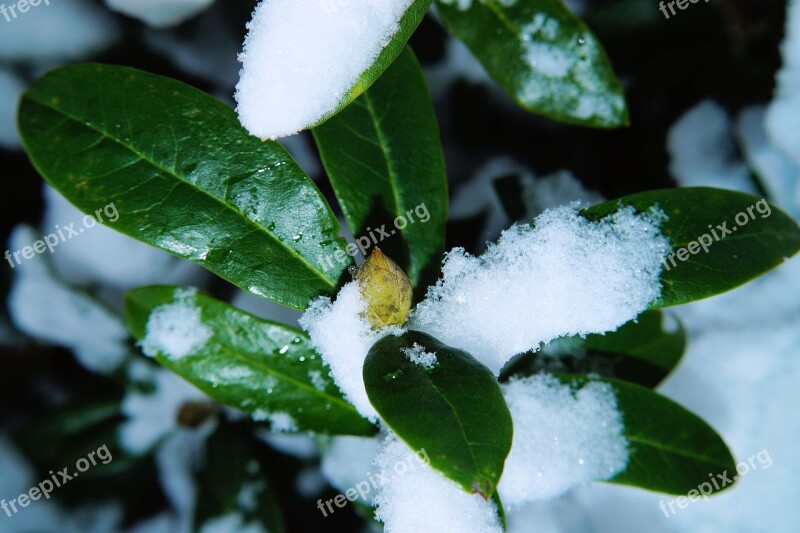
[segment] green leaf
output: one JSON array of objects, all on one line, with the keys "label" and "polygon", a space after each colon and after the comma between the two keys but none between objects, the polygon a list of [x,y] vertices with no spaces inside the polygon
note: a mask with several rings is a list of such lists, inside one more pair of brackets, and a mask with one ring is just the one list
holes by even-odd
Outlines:
[{"label": "green leaf", "polygon": [[[665,258],[661,275],[662,291],[660,297],[650,307],[666,307],[694,301],[727,291],[745,283],[777,266],[800,250],[800,227],[791,217],[765,201],[743,193],[711,188],[699,187],[648,191],[601,204],[582,211],[588,219],[598,220],[626,205],[630,205],[642,213],[655,206],[669,217],[660,226],[662,234],[668,238],[674,254]],[[704,250],[700,243],[700,239],[709,243]]]},{"label": "green leaf", "polygon": [[[414,287],[436,275],[443,250],[448,198],[444,161],[435,117],[423,73],[411,49],[407,47],[394,63],[369,90],[332,119],[313,130],[322,160],[351,231],[369,248],[377,240],[383,251],[407,271]],[[402,239],[390,238],[398,233]],[[370,233],[376,238],[370,241]]]},{"label": "green leaf", "polygon": [[[671,400],[643,387],[614,379],[600,379],[613,387],[618,407],[623,416],[624,434],[629,444],[629,462],[624,470],[608,481],[612,483],[634,486],[650,490],[672,494],[684,494],[709,480],[709,474],[735,474],[735,461],[722,439],[706,422]],[[578,389],[591,380],[587,377],[559,376],[563,380]]]},{"label": "green leaf", "polygon": [[215,520],[235,513],[242,517],[239,526],[242,530],[267,531],[274,533],[285,531],[282,515],[275,496],[267,481],[263,454],[258,453],[257,444],[238,427],[221,424],[208,439],[205,457],[205,465],[198,475],[198,485],[199,489],[194,521],[194,531],[202,531],[204,526]]},{"label": "green leaf", "polygon": [[284,325],[264,321],[203,294],[195,293],[187,303],[186,290],[174,287],[158,286],[137,289],[126,294],[125,303],[126,320],[133,335],[141,341],[146,338],[150,314],[171,304],[189,305],[197,309],[203,325],[210,330],[210,336],[205,344],[194,349],[184,357],[172,357],[162,352],[155,354],[158,362],[194,385],[216,400],[252,413],[257,420],[273,416],[290,417],[296,429],[335,434],[370,435],[375,433],[374,427],[359,415],[353,406],[344,400],[304,333]]},{"label": "green leaf", "polygon": [[359,76],[358,80],[350,90],[346,92],[336,109],[316,124],[309,125],[309,127],[317,126],[327,120],[346,107],[368,89],[400,55],[409,39],[421,22],[431,4],[432,0],[414,0],[400,19],[397,30],[369,68]]},{"label": "green leaf", "polygon": [[679,363],[686,347],[686,331],[676,317],[670,317],[666,320],[674,321],[675,327],[668,329],[664,327],[665,318],[660,310],[647,310],[634,321],[628,322],[616,331],[604,335],[596,334],[589,335],[582,339],[578,337],[574,339],[574,348],[591,352],[595,357],[612,358],[613,374],[617,378],[636,383],[652,388],[656,386],[668,376]]},{"label": "green leaf", "polygon": [[[495,490],[511,445],[512,427],[511,417],[498,384],[491,371],[465,352],[447,346],[421,332],[410,331],[399,337],[390,335],[377,342],[370,350],[364,364],[364,380],[369,399],[388,426],[413,449],[424,449],[430,459],[430,464],[468,491],[482,494],[487,500]],[[407,352],[414,349],[435,355],[437,361],[429,368],[413,362]]]},{"label": "green leaf", "polygon": [[468,8],[461,10],[453,0],[438,0],[437,5],[441,17],[451,32],[465,43],[495,81],[519,104],[530,111],[564,122],[599,127],[616,127],[628,124],[628,115],[623,92],[604,50],[590,29],[564,6],[561,0],[519,0],[512,2],[497,0],[473,0]]},{"label": "green leaf", "polygon": [[[27,153],[44,178],[86,214],[99,213],[103,223],[116,230],[203,266],[243,289],[301,310],[312,297],[332,291],[348,262],[326,265],[321,256],[334,253],[344,245],[337,237],[340,226],[319,191],[280,145],[250,137],[232,109],[210,96],[183,83],[125,67],[90,64],[57,68],[36,81],[22,98],[19,111],[19,127]],[[102,209],[113,203],[113,208],[104,215]],[[119,219],[111,220],[115,208]]]}]

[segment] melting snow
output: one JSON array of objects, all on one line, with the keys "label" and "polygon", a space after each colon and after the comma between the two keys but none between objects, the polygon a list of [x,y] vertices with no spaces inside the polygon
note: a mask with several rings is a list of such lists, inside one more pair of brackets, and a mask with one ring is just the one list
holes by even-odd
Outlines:
[{"label": "melting snow", "polygon": [[146,326],[146,334],[141,343],[143,352],[148,356],[153,357],[160,353],[173,360],[180,359],[203,348],[211,337],[213,333],[210,327],[204,324],[201,317],[201,309],[195,306],[196,291],[189,289],[176,289],[174,296],[174,302],[157,307],[150,313]]}]

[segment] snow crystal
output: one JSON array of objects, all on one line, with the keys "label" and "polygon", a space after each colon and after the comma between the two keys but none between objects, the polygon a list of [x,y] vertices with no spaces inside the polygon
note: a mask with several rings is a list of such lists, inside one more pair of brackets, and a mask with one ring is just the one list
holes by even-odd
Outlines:
[{"label": "snow crystal", "polygon": [[431,353],[425,351],[424,347],[415,342],[411,348],[403,348],[402,350],[411,362],[422,367],[427,370],[433,369],[438,363],[435,351]]},{"label": "snow crystal", "polygon": [[400,334],[403,330],[397,327],[386,328],[378,332],[372,330],[370,324],[360,316],[365,308],[365,303],[361,296],[357,283],[351,281],[341,289],[335,302],[326,297],[320,297],[311,302],[300,320],[301,327],[310,334],[311,342],[331,370],[331,376],[344,395],[362,415],[374,421],[378,415],[367,396],[362,373],[363,364],[370,348],[379,340],[387,334]]},{"label": "snow crystal", "polygon": [[738,190],[756,194],[755,185],[750,178],[749,171],[746,166],[736,159],[732,123],[725,110],[713,101],[707,100],[690,109],[673,125],[668,134],[667,147],[671,156],[670,171],[680,186],[706,186]]},{"label": "snow crystal", "polygon": [[[348,489],[363,481],[369,480],[372,464],[380,448],[380,438],[370,438],[347,436],[330,437],[330,441],[322,446],[323,454],[321,465],[321,472],[327,481],[335,488],[343,493]],[[367,503],[371,503],[375,494],[370,494]]]},{"label": "snow crystal", "polygon": [[[55,276],[46,263],[48,256],[36,256],[15,267],[11,291],[8,299],[9,313],[16,328],[34,338],[71,349],[80,363],[87,368],[96,372],[109,373],[118,367],[126,357],[129,351],[127,346],[128,332],[123,322],[103,305],[86,294],[71,287]],[[12,233],[9,242],[9,250],[19,250],[34,243],[40,236],[27,226],[18,226]]]},{"label": "snow crystal", "polygon": [[399,22],[414,0],[350,0],[346,3],[315,0],[264,0],[256,7],[240,59],[243,65],[236,95],[240,120],[250,133],[264,139],[290,135],[319,122],[330,115],[361,76],[371,65],[399,27]]},{"label": "snow crystal", "polygon": [[105,0],[107,5],[112,9],[124,14],[140,20],[151,26],[160,28],[177,25],[208,8],[215,0]]},{"label": "snow crystal", "polygon": [[11,149],[19,148],[21,144],[16,126],[16,110],[19,98],[24,91],[25,85],[22,79],[17,76],[10,70],[0,69],[0,147]]},{"label": "snow crystal", "polygon": [[549,209],[535,220],[535,226],[517,225],[504,232],[499,241],[479,257],[471,256],[459,248],[447,253],[441,280],[429,289],[426,299],[418,305],[410,320],[409,329],[423,330],[446,344],[468,351],[497,374],[512,356],[537,348],[539,344],[563,336],[611,331],[637,316],[660,294],[659,274],[662,260],[669,247],[668,241],[658,233],[658,225],[664,215],[656,210],[637,215],[631,207],[625,207],[600,222],[591,222],[580,216],[574,206]]},{"label": "snow crystal", "polygon": [[202,323],[201,310],[195,304],[196,291],[189,289],[176,289],[173,303],[161,305],[150,313],[146,326],[146,334],[141,344],[143,352],[148,356],[153,357],[160,353],[173,360],[180,359],[203,348],[211,337],[213,333],[210,327]]},{"label": "snow crystal", "polygon": [[511,381],[501,386],[513,420],[514,432],[512,446],[498,488],[502,501],[507,508],[513,509],[529,502],[559,496],[575,486],[595,480],[608,479],[623,469],[628,463],[627,441],[624,437],[621,416],[616,407],[616,398],[610,385],[592,381],[576,392],[550,375],[542,374]]},{"label": "snow crystal", "polygon": [[91,0],[50,0],[49,5],[42,3],[38,6],[18,15],[10,21],[0,16],[2,27],[0,34],[0,61],[15,62],[25,62],[32,61],[42,63],[67,59],[80,59],[92,53],[102,50],[114,42],[118,35],[117,25],[107,12],[97,6]]},{"label": "snow crystal", "polygon": [[493,501],[485,501],[481,495],[468,493],[459,486],[425,463],[404,443],[394,436],[389,436],[383,444],[375,462],[378,473],[373,477],[387,480],[378,486],[375,500],[377,504],[376,518],[384,524],[386,533],[403,533],[421,531],[450,531],[462,533],[498,533],[503,531]]}]

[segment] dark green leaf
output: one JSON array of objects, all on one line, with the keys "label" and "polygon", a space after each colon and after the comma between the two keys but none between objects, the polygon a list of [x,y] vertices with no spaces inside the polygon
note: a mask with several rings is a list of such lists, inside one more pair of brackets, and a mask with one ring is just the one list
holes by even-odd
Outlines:
[{"label": "dark green leaf", "polygon": [[[102,222],[116,230],[194,262],[250,292],[301,309],[314,296],[332,291],[348,262],[326,265],[321,257],[343,248],[338,236],[339,225],[317,188],[279,144],[253,138],[242,128],[234,111],[214,98],[185,84],[129,68],[91,64],[57,68],[36,81],[22,99],[19,112],[19,125],[25,148],[40,174],[84,213],[102,215]],[[98,211],[113,202],[119,220],[111,220],[113,212]]]},{"label": "dark green leaf", "polygon": [[[407,271],[414,287],[419,287],[422,280],[435,279],[444,246],[444,231],[447,214],[447,184],[437,124],[422,71],[411,50],[407,48],[371,88],[335,117],[315,129],[314,134],[323,162],[350,229],[369,249],[377,239],[384,252]],[[398,233],[403,239],[390,238]]]},{"label": "dark green leaf", "polygon": [[281,513],[274,495],[268,483],[263,462],[263,457],[246,435],[238,432],[235,428],[223,424],[208,438],[204,469],[200,471],[198,478],[198,497],[195,515],[195,531],[202,531],[203,526],[232,514],[241,516],[240,528],[278,533],[285,530]]},{"label": "dark green leaf", "polygon": [[[608,481],[612,483],[634,486],[660,492],[683,495],[709,480],[709,474],[735,474],[735,462],[726,445],[721,438],[706,422],[671,400],[643,387],[614,379],[600,379],[612,386],[617,399],[617,406],[623,417],[624,434],[629,444],[629,461],[626,469]],[[591,380],[585,377],[559,376],[563,380],[578,389]]]},{"label": "dark green leaf", "polygon": [[579,19],[570,13],[560,0],[520,0],[510,3],[499,0],[473,0],[468,8],[461,10],[456,2],[440,0],[437,4],[440,15],[450,30],[466,44],[492,77],[521,106],[533,112],[561,121],[599,127],[617,127],[629,123],[623,92],[603,48],[589,28]]},{"label": "dark green leaf", "polygon": [[[702,187],[650,191],[625,197],[589,208],[582,213],[592,220],[598,220],[625,205],[630,205],[640,212],[644,212],[655,206],[665,213],[669,218],[661,224],[661,233],[668,238],[674,254],[666,257],[661,275],[662,289],[660,298],[653,302],[652,307],[667,307],[705,298],[735,288],[777,266],[800,250],[800,226],[790,217],[765,201],[743,193]],[[704,248],[698,243],[701,239],[709,245]]]},{"label": "dark green leaf", "polygon": [[[371,348],[364,365],[364,382],[371,402],[388,426],[414,450],[424,449],[429,457],[431,465],[470,492],[481,493],[487,500],[494,492],[511,445],[512,433],[511,418],[498,384],[491,371],[465,352],[446,346],[427,334],[411,331],[399,337],[391,335],[385,337]],[[406,351],[416,347],[436,356],[436,362],[430,369],[413,362]]]},{"label": "dark green leaf", "polygon": [[[156,355],[158,362],[196,386],[218,401],[251,412],[258,419],[280,414],[290,416],[297,429],[334,434],[374,435],[374,427],[359,415],[342,397],[304,333],[284,325],[264,321],[203,294],[197,293],[189,304],[199,309],[202,322],[212,334],[205,344],[184,357],[172,358],[163,352]],[[147,334],[148,320],[152,312],[161,307],[185,300],[181,289],[173,287],[145,287],[127,293],[125,303],[126,320],[133,335],[141,341]]]}]

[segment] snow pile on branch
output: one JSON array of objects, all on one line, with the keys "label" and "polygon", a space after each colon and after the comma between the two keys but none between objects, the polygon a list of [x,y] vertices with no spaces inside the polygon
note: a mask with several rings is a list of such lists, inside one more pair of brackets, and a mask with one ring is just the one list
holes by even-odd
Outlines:
[{"label": "snow pile on branch", "polygon": [[795,0],[790,3],[787,14],[786,31],[786,37],[781,46],[783,65],[777,76],[776,97],[770,105],[766,117],[766,128],[772,140],[798,164],[800,164],[800,138],[797,134],[797,125],[800,120],[800,52],[800,2]]},{"label": "snow pile on branch", "polygon": [[467,351],[497,374],[510,358],[561,336],[607,332],[638,316],[660,293],[659,275],[662,261],[669,248],[668,241],[658,233],[658,226],[664,215],[657,210],[637,215],[631,207],[625,207],[600,222],[591,222],[579,215],[577,208],[572,206],[548,210],[535,220],[535,226],[517,225],[504,232],[499,241],[479,257],[470,256],[461,249],[455,249],[447,254],[442,278],[418,306],[409,323],[409,328],[423,331],[450,345]]},{"label": "snow pile on branch", "polygon": [[414,0],[351,0],[344,2],[329,0],[264,0],[256,7],[240,59],[243,66],[236,94],[240,120],[250,133],[264,139],[290,135],[317,123],[331,114],[362,75],[372,64],[399,28],[399,22]]},{"label": "snow pile on branch", "polygon": [[204,347],[213,334],[210,328],[202,322],[201,311],[195,304],[196,290],[179,288],[175,290],[173,303],[162,305],[153,310],[149,315],[146,326],[146,334],[141,343],[144,354],[151,357],[161,353],[174,360],[180,359],[189,355]]},{"label": "snow pile on branch", "polygon": [[368,398],[363,379],[362,370],[365,359],[371,347],[383,337],[389,334],[401,334],[403,330],[398,327],[385,328],[378,332],[374,331],[369,324],[361,315],[366,306],[356,282],[350,282],[341,289],[335,302],[324,296],[312,301],[300,321],[301,327],[309,333],[312,344],[330,368],[333,379],[348,401],[354,405],[361,415],[373,421],[378,420],[378,415]]},{"label": "snow pile on branch", "polygon": [[[14,325],[22,332],[36,339],[71,349],[80,363],[90,370],[101,373],[111,373],[123,362],[128,353],[127,342],[128,332],[121,320],[100,303],[86,294],[71,287],[55,276],[46,263],[46,257],[36,256],[15,267],[14,278],[8,301],[9,312]],[[18,226],[12,233],[9,243],[9,250],[19,250],[34,243],[40,236],[27,226]]]},{"label": "snow pile on branch", "polygon": [[215,0],[106,0],[106,4],[112,9],[129,16],[140,20],[153,27],[162,28],[177,25],[207,9]]},{"label": "snow pile on branch", "polygon": [[[118,36],[117,26],[111,16],[104,10],[89,0],[50,0],[49,5],[43,2],[34,8],[31,4],[25,13],[15,11],[16,17],[12,16],[10,9],[5,10],[10,21],[0,15],[0,62],[26,62],[31,61],[45,64],[66,59],[76,60],[102,50],[114,42]],[[7,8],[17,3],[5,2]]]},{"label": "snow pile on branch", "polygon": [[706,100],[689,110],[673,125],[668,134],[667,147],[671,157],[670,170],[673,176],[681,186],[706,186],[730,189],[756,194],[755,186],[751,179],[748,167],[738,160],[732,132],[733,126],[730,118],[722,107],[710,100]]},{"label": "snow pile on branch", "polygon": [[627,442],[622,433],[624,428],[612,388],[607,383],[590,382],[573,394],[571,387],[546,374],[542,374],[512,381],[501,386],[513,420],[514,432],[512,446],[498,488],[503,503],[510,511],[532,501],[556,497],[579,485],[596,480],[608,479],[626,467],[628,461]]},{"label": "snow pile on branch", "polygon": [[16,126],[16,110],[19,99],[24,90],[25,86],[24,82],[10,70],[0,69],[0,147],[11,149],[15,149],[19,148],[21,144]]},{"label": "snow pile on branch", "polygon": [[434,531],[441,532],[450,531],[462,533],[500,533],[502,529],[492,501],[485,501],[479,494],[469,494],[456,484],[431,467],[404,443],[394,436],[388,436],[375,460],[377,471],[375,477],[384,481],[379,487],[375,498],[377,505],[376,518],[384,523],[385,533],[400,533]]}]

